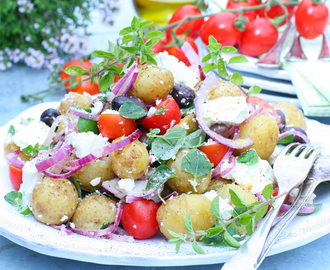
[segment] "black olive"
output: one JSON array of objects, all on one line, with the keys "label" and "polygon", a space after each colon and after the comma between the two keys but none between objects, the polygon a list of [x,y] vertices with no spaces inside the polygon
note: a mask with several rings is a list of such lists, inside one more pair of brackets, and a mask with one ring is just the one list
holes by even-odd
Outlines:
[{"label": "black olive", "polygon": [[215,124],[217,125],[213,125],[210,129],[219,135],[221,135],[223,137],[228,138],[229,136],[229,130],[227,126],[223,124]]},{"label": "black olive", "polygon": [[284,113],[280,110],[276,110],[276,111],[280,117],[281,121],[279,125],[278,126],[281,133],[282,131],[286,126],[286,118]]},{"label": "black olive", "polygon": [[[298,131],[306,135],[307,137],[307,134],[305,130],[299,127],[291,126],[290,127],[286,127],[280,132],[283,133],[292,129],[295,129],[293,130]],[[303,139],[297,135],[294,135],[294,139],[293,142],[306,143],[304,139]]]},{"label": "black olive", "polygon": [[179,106],[181,108],[187,108],[191,106],[194,102],[195,96],[194,90],[187,86],[179,84],[175,84],[171,93],[172,96]]},{"label": "black olive", "polygon": [[143,101],[137,97],[136,96],[126,95],[122,95],[114,98],[111,103],[112,109],[113,110],[119,111],[119,108],[128,100],[132,101],[132,102],[146,110],[147,110],[147,108]]},{"label": "black olive", "polygon": [[56,117],[57,117],[62,114],[57,110],[52,108],[46,110],[41,114],[40,119],[40,121],[44,122],[44,123],[50,127],[51,127]]}]

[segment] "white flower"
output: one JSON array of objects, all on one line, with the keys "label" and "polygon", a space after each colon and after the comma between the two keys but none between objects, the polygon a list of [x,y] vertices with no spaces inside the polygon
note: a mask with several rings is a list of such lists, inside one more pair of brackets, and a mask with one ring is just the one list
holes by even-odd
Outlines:
[{"label": "white flower", "polygon": [[31,39],[31,37],[30,36],[26,36],[25,39],[28,43]]},{"label": "white flower", "polygon": [[37,29],[41,26],[37,23],[33,23],[35,24],[33,25],[35,29]]}]

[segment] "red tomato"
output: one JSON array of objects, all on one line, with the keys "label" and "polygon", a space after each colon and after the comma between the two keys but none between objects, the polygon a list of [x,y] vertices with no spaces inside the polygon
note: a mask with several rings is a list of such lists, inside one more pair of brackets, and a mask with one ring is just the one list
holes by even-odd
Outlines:
[{"label": "red tomato", "polygon": [[327,6],[324,4],[320,4],[316,5],[310,0],[302,0],[299,4],[296,10],[295,15],[295,24],[297,30],[301,36],[307,39],[314,39],[324,32],[328,24],[329,20],[329,14]]},{"label": "red tomato", "polygon": [[9,177],[12,184],[15,189],[18,190],[20,189],[20,185],[22,184],[22,169],[15,165],[11,164],[9,166]]},{"label": "red tomato", "polygon": [[199,147],[199,150],[206,154],[209,160],[212,164],[212,167],[214,167],[218,165],[220,161],[221,161],[228,150],[229,148],[228,146],[220,144],[221,143],[215,143],[213,144],[207,145]]},{"label": "red tomato", "polygon": [[[76,92],[82,94],[86,92],[92,95],[100,93],[99,89],[98,84],[95,80],[91,86],[90,81],[90,80],[84,82],[82,81],[80,85],[75,88],[69,88],[70,82],[66,82],[64,85],[67,91],[70,92]],[[81,67],[85,69],[89,69],[92,67],[93,63],[87,60],[83,60],[83,65],[77,60],[72,60],[63,66],[61,73],[61,80],[67,79],[71,77],[71,76],[65,73],[64,69],[69,66],[77,66]],[[87,75],[80,76],[82,80],[88,77]],[[77,83],[79,80],[79,76],[77,76],[75,80]]]},{"label": "red tomato", "polygon": [[248,25],[243,34],[239,43],[239,49],[241,53],[246,55],[255,57],[261,55],[266,52],[270,50],[276,42],[278,38],[278,32],[276,28],[269,19],[263,18],[258,18]]},{"label": "red tomato", "polygon": [[154,54],[158,54],[157,53],[165,51],[168,48],[166,48],[161,45],[165,45],[167,43],[167,39],[162,39],[164,40],[161,40],[152,47],[152,50]]},{"label": "red tomato", "polygon": [[[165,48],[169,55],[173,55],[174,56],[180,61],[184,62],[185,64],[185,65],[189,67],[191,65],[185,54],[182,50],[182,49],[176,46],[172,46],[172,47]],[[198,55],[198,48],[195,42],[192,38],[189,37],[185,37],[184,40],[185,41],[189,43],[196,52]],[[172,41],[170,40],[169,40],[168,43]]]},{"label": "red tomato", "polygon": [[212,35],[216,39],[218,43],[222,44],[224,46],[232,46],[236,45],[242,36],[242,32],[235,27],[234,22],[235,24],[236,15],[232,13],[225,12],[221,12],[212,16],[202,25],[201,32],[201,38],[204,44],[208,45],[209,36]]},{"label": "red tomato", "polygon": [[[237,2],[239,3],[235,3],[227,5],[227,9],[237,9],[251,7],[252,5],[245,2]],[[252,11],[247,11],[243,12],[243,17],[245,17],[251,22],[256,19],[257,15],[257,11],[255,10],[250,10]],[[236,17],[239,17],[239,13],[235,13]]]},{"label": "red tomato", "polygon": [[167,97],[162,100],[159,104],[155,106],[156,110],[163,108],[165,109],[163,113],[159,115],[153,114],[149,116],[149,115],[139,120],[139,121],[144,128],[148,130],[157,128],[160,129],[160,134],[165,134],[168,129],[172,127],[176,124],[180,122],[181,118],[181,112],[179,107],[175,100],[171,97]]},{"label": "red tomato", "polygon": [[145,200],[138,200],[140,201],[135,201],[124,206],[121,218],[121,222],[125,230],[132,236],[136,239],[141,239],[139,240],[147,239],[155,235],[159,230],[158,221],[157,223],[156,216],[159,205],[153,201]]},{"label": "red tomato", "polygon": [[[188,30],[190,29],[188,36],[194,39],[196,39],[199,35],[200,29],[205,19],[201,18],[200,19],[192,20],[184,23],[180,25],[180,27],[176,30],[175,34],[179,36],[180,35],[184,33]],[[191,5],[185,5],[176,10],[175,12],[168,23],[169,24],[176,23],[174,22],[180,21],[188,17],[201,15],[201,13],[195,6]],[[171,32],[173,28],[171,28],[166,31],[166,34],[167,38],[171,37]]]},{"label": "red tomato", "polygon": [[109,140],[112,140],[120,137],[125,135],[126,136],[130,135],[130,134],[136,130],[137,124],[135,120],[125,118],[118,114],[101,114],[98,121],[98,125],[100,133],[105,137],[109,138]]},{"label": "red tomato", "polygon": [[[253,6],[261,4],[261,1],[255,0],[246,0],[248,1],[243,1],[245,2],[251,6]],[[240,0],[228,0],[226,8],[228,8],[231,4],[238,3],[242,3],[242,1]]]},{"label": "red tomato", "polygon": [[255,105],[258,109],[258,107],[262,107],[265,109],[262,111],[262,115],[263,114],[271,116],[276,122],[278,126],[281,122],[281,119],[277,112],[276,111],[273,106],[272,106],[265,100],[258,97],[253,96],[249,96],[251,97],[248,97],[247,102],[248,103]]},{"label": "red tomato", "polygon": [[[281,16],[285,14],[285,13],[281,6],[279,5],[274,5],[270,7],[270,8],[267,12],[266,9],[262,9],[258,10],[259,17],[267,17],[273,19],[279,16]],[[295,7],[296,6],[284,6],[286,7],[289,14],[288,17],[278,26],[283,26],[286,22],[290,20],[293,15]],[[288,0],[282,0],[285,1],[290,1]]]}]

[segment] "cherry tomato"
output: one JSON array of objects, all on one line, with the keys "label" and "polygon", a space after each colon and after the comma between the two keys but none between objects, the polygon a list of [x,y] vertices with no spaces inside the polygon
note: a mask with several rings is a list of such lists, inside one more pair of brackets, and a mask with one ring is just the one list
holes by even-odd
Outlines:
[{"label": "cherry tomato", "polygon": [[329,20],[329,14],[327,6],[324,4],[320,4],[316,5],[310,0],[302,0],[299,4],[296,10],[295,15],[295,24],[297,30],[301,36],[307,39],[314,39],[324,32],[328,24]]},{"label": "cherry tomato", "polygon": [[[78,86],[74,88],[69,88],[70,82],[66,82],[64,85],[67,91],[70,92],[76,92],[82,94],[86,92],[92,95],[100,93],[99,89],[98,84],[95,80],[91,86],[90,81],[90,80],[87,81],[82,81],[79,86]],[[83,64],[79,63],[81,62],[77,60],[72,60],[63,66],[61,73],[61,80],[67,79],[71,77],[71,76],[65,73],[64,69],[69,66],[77,66],[81,67],[85,69],[89,69],[92,67],[93,63],[87,60],[83,60]],[[82,77],[81,75],[81,80],[85,79],[86,78],[90,76],[86,75],[83,75]],[[76,82],[79,82],[79,77],[78,75],[75,79]]]},{"label": "cherry tomato", "polygon": [[214,167],[218,165],[220,161],[221,161],[228,150],[229,148],[228,146],[220,144],[221,143],[215,143],[213,144],[207,145],[199,147],[199,150],[206,154],[209,160],[212,164],[212,167]]},{"label": "cherry tomato", "polygon": [[20,185],[22,184],[22,169],[19,167],[13,164],[10,164],[9,167],[9,177],[12,184],[15,189],[18,190],[20,189]]},{"label": "cherry tomato", "polygon": [[[267,12],[265,8],[263,9],[258,10],[258,13],[259,17],[264,17],[272,19],[276,18],[276,17],[284,15],[285,13],[283,9],[280,5],[272,5],[268,11]],[[283,26],[286,22],[290,20],[293,15],[295,7],[296,6],[285,6],[289,14],[288,17],[278,26]],[[288,0],[282,0],[285,1],[290,1]]]},{"label": "cherry tomato", "polygon": [[269,19],[263,18],[258,18],[248,25],[243,34],[239,43],[239,49],[241,53],[246,55],[255,57],[261,55],[266,52],[270,50],[276,42],[278,38],[278,32],[276,28]]},{"label": "cherry tomato", "polygon": [[[246,0],[248,1],[244,1],[244,2],[245,2],[251,6],[253,6],[261,4],[261,1],[257,0]],[[238,3],[242,3],[243,1],[239,0],[228,0],[226,7],[227,9],[231,4]]]},{"label": "cherry tomato", "polygon": [[159,205],[153,201],[147,200],[140,200],[124,205],[121,218],[121,222],[125,230],[132,236],[136,239],[141,239],[139,240],[147,239],[155,235],[159,231],[159,227],[156,218],[157,211],[159,207]]},{"label": "cherry tomato", "polygon": [[[237,2],[239,3],[234,3],[227,5],[227,9],[237,9],[251,7],[252,5],[245,2]],[[247,11],[243,12],[243,17],[245,17],[251,22],[256,19],[257,15],[257,11],[255,10],[250,10],[252,11]],[[235,13],[236,17],[239,17],[239,13]]]},{"label": "cherry tomato", "polygon": [[[200,19],[192,20],[184,23],[176,30],[175,34],[179,36],[180,35],[184,33],[188,30],[190,29],[188,36],[194,39],[195,39],[199,36],[200,30],[201,27],[205,19],[201,18]],[[188,17],[201,15],[201,13],[195,6],[191,5],[185,5],[176,10],[175,12],[168,23],[169,24],[176,23],[174,22],[180,21]],[[166,35],[168,39],[171,35],[171,32],[174,28],[171,28],[166,31]]]},{"label": "cherry tomato", "polygon": [[167,40],[166,38],[162,40],[161,40],[155,44],[152,48],[153,53],[156,54],[164,51],[168,48],[163,47],[163,45],[167,44]]},{"label": "cherry tomato", "polygon": [[109,140],[112,140],[120,137],[125,135],[126,136],[130,135],[136,129],[137,125],[136,121],[122,117],[121,115],[113,113],[114,114],[101,114],[98,121],[98,125],[100,133],[105,137],[109,138]]},{"label": "cherry tomato", "polygon": [[262,107],[264,108],[262,112],[262,114],[268,115],[271,116],[276,122],[278,126],[281,122],[281,119],[277,112],[276,111],[273,106],[272,106],[265,100],[258,97],[252,96],[251,96],[247,99],[247,103],[249,103],[255,105],[258,109],[258,107]]},{"label": "cherry tomato", "polygon": [[200,35],[202,40],[204,44],[208,45],[209,40],[209,36],[212,35],[216,39],[218,43],[222,44],[224,46],[235,46],[238,42],[242,36],[242,32],[235,27],[234,23],[237,16],[235,14],[226,12],[221,12],[210,17],[202,26]]},{"label": "cherry tomato", "polygon": [[[169,54],[174,56],[180,61],[184,62],[187,65],[185,66],[189,66],[191,65],[185,54],[182,50],[182,49],[176,46],[174,46],[166,48],[166,50]],[[195,42],[192,38],[188,37],[185,37],[184,40],[185,41],[189,43],[198,55],[198,48]],[[167,42],[169,43],[172,41],[170,40]]]},{"label": "cherry tomato", "polygon": [[[172,127],[176,124],[180,122],[181,118],[181,112],[179,107],[175,100],[171,97],[167,97],[162,100],[159,104],[155,106],[156,110],[153,114],[147,116],[139,120],[139,121],[144,128],[148,130],[157,128],[160,129],[160,134],[165,134],[168,129]],[[158,112],[162,114],[157,115]]]}]

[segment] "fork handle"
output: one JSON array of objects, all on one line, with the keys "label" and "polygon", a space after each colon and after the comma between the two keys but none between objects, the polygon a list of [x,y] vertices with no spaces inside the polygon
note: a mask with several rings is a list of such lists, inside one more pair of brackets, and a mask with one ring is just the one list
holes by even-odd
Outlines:
[{"label": "fork handle", "polygon": [[275,218],[276,218],[281,206],[284,202],[286,196],[279,197],[274,203],[274,209],[271,210],[261,222],[258,226],[256,230],[251,236],[240,248],[230,260],[226,262],[222,268],[222,270],[242,269],[242,266],[244,266],[244,269],[249,270],[256,269],[257,262],[262,250],[270,229]]},{"label": "fork handle", "polygon": [[309,197],[314,191],[318,183],[314,178],[307,178],[302,186],[300,196],[291,209],[287,212],[285,216],[272,227],[269,233],[261,254],[259,258],[255,269],[257,269],[261,264],[269,251],[281,233],[294,217],[298,214],[299,210],[303,207]]}]

